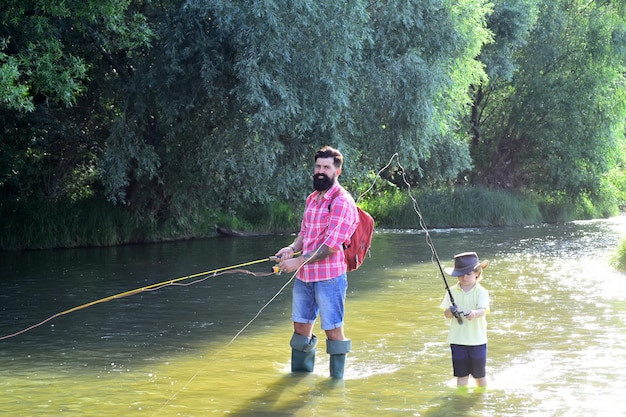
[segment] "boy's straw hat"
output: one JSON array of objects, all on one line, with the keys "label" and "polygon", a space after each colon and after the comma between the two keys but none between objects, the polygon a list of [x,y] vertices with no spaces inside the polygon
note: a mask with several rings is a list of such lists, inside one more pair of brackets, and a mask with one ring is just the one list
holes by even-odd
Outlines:
[{"label": "boy's straw hat", "polygon": [[445,268],[446,273],[452,276],[462,276],[469,273],[474,270],[480,266],[483,270],[489,265],[489,261],[487,260],[480,262],[478,256],[476,252],[466,252],[455,255],[455,263],[454,268]]}]

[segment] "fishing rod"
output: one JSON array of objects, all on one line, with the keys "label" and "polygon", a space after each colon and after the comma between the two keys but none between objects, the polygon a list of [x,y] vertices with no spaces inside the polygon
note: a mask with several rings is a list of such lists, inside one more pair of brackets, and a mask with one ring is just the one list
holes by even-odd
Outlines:
[{"label": "fishing rod", "polygon": [[[0,336],[0,341],[14,337],[34,329],[58,317],[89,307],[98,304],[148,291],[155,291],[167,286],[176,285],[189,286],[208,279],[210,274],[211,278],[224,273],[245,273],[257,276],[267,276],[276,274],[276,270],[270,273],[256,272],[240,269],[244,267],[269,261],[278,261],[274,255],[269,257],[225,267],[219,268],[213,270],[185,276],[149,285],[109,296],[77,306],[57,313],[42,321],[19,331],[8,335]],[[204,276],[204,278],[188,283],[181,284],[178,282]]]},{"label": "fishing rod", "polygon": [[451,303],[450,311],[457,320],[460,325],[464,324],[461,315],[466,315],[462,312],[459,312],[458,307],[455,302],[454,298],[452,294],[443,270],[441,263],[431,239],[429,234],[426,229],[427,242],[431,249],[438,266],[447,292]]},{"label": "fishing rod", "polygon": [[413,195],[410,183],[406,177],[405,169],[401,164],[399,160],[399,154],[395,153],[391,158],[388,164],[379,171],[378,175],[391,164],[394,158],[396,158],[398,166],[401,171],[403,181],[408,188],[408,194],[412,201],[413,207],[419,218],[419,224],[425,235],[427,244],[431,250],[432,256],[438,267],[451,303],[450,311],[457,320],[459,324],[463,325],[462,315],[466,315],[463,312],[459,311],[446,279],[445,274],[435,247],[427,227],[416,199]]}]

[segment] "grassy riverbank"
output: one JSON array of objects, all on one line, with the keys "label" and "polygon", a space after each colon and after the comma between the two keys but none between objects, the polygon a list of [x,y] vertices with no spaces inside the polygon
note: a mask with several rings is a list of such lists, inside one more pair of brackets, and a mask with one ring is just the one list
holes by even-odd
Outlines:
[{"label": "grassy riverbank", "polygon": [[547,223],[556,223],[580,219],[605,218],[619,214],[618,204],[603,202],[596,203],[586,200],[577,202],[567,201],[558,197],[548,198],[532,195],[524,195],[478,187],[460,187],[445,189],[421,191],[415,194],[415,205],[407,193],[386,193],[359,205],[375,216],[378,226],[388,228],[419,228],[419,218],[416,213],[420,212],[428,228],[508,226]]},{"label": "grassy riverbank", "polygon": [[611,263],[613,267],[617,270],[622,272],[626,272],[626,238],[622,238],[618,244],[616,249],[611,258]]},{"label": "grassy riverbank", "polygon": [[[250,206],[228,213],[213,212],[204,208],[192,209],[180,216],[160,221],[149,215],[133,216],[122,208],[101,200],[86,200],[77,202],[43,203],[24,205],[4,203],[0,205],[0,249],[9,250],[59,248],[87,246],[104,246],[206,237],[215,235],[215,224],[238,230],[274,233],[286,233],[298,230],[302,207],[292,207],[282,202],[264,206]],[[592,202],[587,200],[572,203],[557,198],[547,199],[531,195],[520,195],[477,187],[461,187],[452,189],[414,191],[416,205],[406,192],[394,191],[379,193],[367,200],[360,201],[359,205],[373,215],[379,228],[420,228],[418,210],[428,228],[502,226],[561,222],[577,219],[603,218],[619,214],[617,204]]]}]

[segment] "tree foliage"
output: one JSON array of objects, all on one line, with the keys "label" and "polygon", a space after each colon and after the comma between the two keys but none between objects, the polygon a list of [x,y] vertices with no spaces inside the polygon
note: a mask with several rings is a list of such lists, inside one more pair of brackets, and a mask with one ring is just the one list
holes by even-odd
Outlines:
[{"label": "tree foliage", "polygon": [[626,104],[624,95],[625,29],[624,22],[612,7],[594,2],[548,1],[541,3],[537,22],[523,44],[515,53],[516,70],[510,81],[493,84],[490,102],[482,109],[493,117],[484,127],[482,138],[475,152],[483,160],[477,175],[488,184],[506,188],[527,189],[546,194],[557,192],[574,197],[599,191],[602,177],[621,157],[615,151],[623,141]]},{"label": "tree foliage", "polygon": [[556,191],[574,196],[595,191],[604,175],[623,165],[624,101],[623,73],[625,25],[619,2],[523,0],[396,0],[343,2],[311,0],[295,2],[224,0],[111,0],[97,1],[7,0],[0,12],[0,147],[0,194],[4,200],[105,198],[154,223],[174,219],[182,224],[207,208],[226,211],[282,200],[298,204],[309,190],[313,151],[326,143],[340,148],[346,157],[343,182],[359,181],[385,164],[394,153],[399,153],[412,180],[421,184],[440,184],[456,179],[516,190],[525,189],[547,194]]},{"label": "tree foliage", "polygon": [[90,1],[7,0],[0,11],[0,93],[0,108],[2,157],[0,167],[0,191],[4,199],[27,202],[32,199],[76,198],[94,192],[89,188],[100,181],[97,169],[111,118],[115,116],[110,93],[116,88],[117,80],[126,76],[130,64],[128,58],[148,46],[151,34],[144,15],[140,13],[141,4],[122,0]]},{"label": "tree foliage", "polygon": [[93,51],[111,57],[124,50],[129,50],[148,43],[150,34],[143,15],[131,9],[129,0],[84,1],[80,0],[59,1],[49,0],[5,0],[0,15],[2,26],[0,33],[0,56],[2,104],[9,109],[33,110],[35,105],[45,101],[70,106],[76,103],[78,96],[84,91],[89,69],[93,64]]},{"label": "tree foliage", "polygon": [[[340,147],[346,155],[345,179],[355,178],[385,161],[396,151],[405,155],[410,169],[427,163],[443,143],[452,150],[464,148],[463,138],[458,136],[457,119],[467,109],[469,84],[484,75],[475,58],[488,35],[484,26],[485,9],[479,1],[463,2],[454,7],[440,0],[369,3],[358,1],[349,3],[305,1],[284,8],[271,0],[254,2],[198,0],[172,6],[157,27],[159,43],[154,45],[144,67],[136,70],[134,91],[108,143],[105,166],[108,189],[122,201],[133,201],[137,183],[149,202],[163,202],[190,198],[210,206],[234,206],[283,198],[299,201],[308,190],[313,151],[325,143]],[[447,179],[470,165],[468,156],[449,161],[443,174]],[[153,198],[157,188],[162,193],[159,201]],[[149,134],[147,120],[154,120]]]}]

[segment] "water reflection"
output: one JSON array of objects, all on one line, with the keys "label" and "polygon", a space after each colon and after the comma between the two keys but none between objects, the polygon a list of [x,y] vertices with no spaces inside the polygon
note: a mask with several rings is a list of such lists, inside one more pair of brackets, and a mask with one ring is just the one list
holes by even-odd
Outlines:
[{"label": "water reflection", "polygon": [[[446,324],[437,308],[445,289],[422,231],[379,232],[374,238],[373,255],[360,270],[350,274],[346,332],[353,340],[353,352],[349,355],[344,382],[328,379],[328,359],[321,341],[315,372],[309,376],[289,374],[290,288],[279,291],[291,278],[284,275],[258,278],[243,274],[215,276],[188,287],[174,286],[100,304],[55,319],[20,336],[0,342],[0,409],[8,415],[76,416],[129,415],[180,416],[234,415],[241,416],[361,416],[365,415],[458,416],[543,416],[620,414],[620,375],[615,364],[626,363],[626,321],[624,276],[608,267],[608,258],[626,228],[622,217],[608,220],[519,228],[440,230],[430,232],[443,263],[449,265],[454,254],[469,249],[492,261],[483,281],[492,297],[489,331],[488,392],[456,392],[446,339]],[[2,289],[0,296],[0,335],[11,333],[77,305],[143,286],[268,256],[291,237],[216,239],[141,246],[0,254]],[[249,267],[256,271],[269,271],[271,262]]]}]

